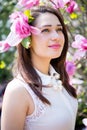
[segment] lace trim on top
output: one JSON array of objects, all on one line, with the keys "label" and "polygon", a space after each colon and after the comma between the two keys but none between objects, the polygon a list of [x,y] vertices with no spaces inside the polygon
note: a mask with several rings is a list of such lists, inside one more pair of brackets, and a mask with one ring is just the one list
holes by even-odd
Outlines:
[{"label": "lace trim on top", "polygon": [[[41,102],[39,98],[35,98],[37,99],[34,99],[35,109],[33,113],[31,114],[32,115],[26,116],[26,120],[30,121],[34,121],[35,120],[36,121],[43,113],[44,115],[44,113],[46,109],[46,105]],[[36,101],[35,102],[35,100],[36,100]]]}]

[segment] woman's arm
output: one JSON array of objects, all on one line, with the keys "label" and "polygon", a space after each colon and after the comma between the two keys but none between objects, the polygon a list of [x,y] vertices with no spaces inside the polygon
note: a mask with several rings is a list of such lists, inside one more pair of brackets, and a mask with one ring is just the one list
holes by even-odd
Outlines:
[{"label": "woman's arm", "polygon": [[24,126],[24,123],[25,119],[28,109],[28,105],[29,99],[27,98],[30,98],[26,95],[28,95],[25,89],[26,88],[20,87],[11,87],[9,85],[6,89],[4,96],[2,108],[1,123],[1,130],[23,130]]}]

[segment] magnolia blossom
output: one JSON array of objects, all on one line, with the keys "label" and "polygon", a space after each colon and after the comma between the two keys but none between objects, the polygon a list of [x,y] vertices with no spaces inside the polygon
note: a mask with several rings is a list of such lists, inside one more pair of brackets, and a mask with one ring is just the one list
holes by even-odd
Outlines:
[{"label": "magnolia blossom", "polygon": [[69,13],[71,13],[78,8],[78,7],[77,3],[73,0],[49,0],[54,4],[55,8],[62,8],[66,7],[66,11]]},{"label": "magnolia blossom", "polygon": [[22,39],[27,37],[31,35],[31,33],[37,34],[41,31],[35,27],[29,25],[28,21],[28,17],[26,16],[21,12],[14,12],[16,13],[12,14],[11,19],[14,19],[14,21],[12,25],[11,30],[19,35],[20,39],[21,37]]},{"label": "magnolia blossom", "polygon": [[80,60],[80,58],[84,57],[86,55],[87,49],[87,39],[81,35],[80,36],[79,34],[75,36],[75,40],[72,44],[72,47],[77,49],[79,50],[75,50],[77,51],[74,53],[74,62],[76,59]]},{"label": "magnolia blossom", "polygon": [[28,22],[28,18],[21,12],[17,12],[13,13],[10,17],[13,21],[13,23],[11,29],[11,30],[16,33],[21,37],[19,38],[24,38],[30,35],[30,28]]},{"label": "magnolia blossom", "polygon": [[70,0],[70,1],[66,3],[67,7],[66,10],[68,13],[72,13],[73,12],[77,9],[78,9],[78,5],[77,4],[74,0]]},{"label": "magnolia blossom", "polygon": [[66,67],[66,70],[69,76],[73,76],[76,70],[76,66],[75,66],[74,62],[70,61],[66,61],[66,65],[65,63]]},{"label": "magnolia blossom", "polygon": [[28,8],[28,9],[33,7],[34,6],[39,5],[39,1],[41,0],[19,0],[18,5],[19,5],[23,7]]},{"label": "magnolia blossom", "polygon": [[79,49],[80,50],[87,51],[87,39],[81,35],[80,36],[79,34],[75,36],[75,40],[72,44],[72,47],[75,48]]},{"label": "magnolia blossom", "polygon": [[13,21],[11,28],[11,31],[5,41],[2,41],[0,44],[0,52],[4,52],[8,50],[11,46],[16,46],[25,38],[26,38],[32,34],[35,34],[36,35],[40,33],[40,30],[37,28],[29,25],[29,21],[27,16],[26,16],[21,12],[16,12],[14,13],[10,16],[11,20],[12,21]]}]

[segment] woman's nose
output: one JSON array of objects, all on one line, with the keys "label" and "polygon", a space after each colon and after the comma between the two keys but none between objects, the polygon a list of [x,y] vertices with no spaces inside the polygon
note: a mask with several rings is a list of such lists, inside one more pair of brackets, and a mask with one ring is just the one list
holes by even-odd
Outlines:
[{"label": "woman's nose", "polygon": [[59,38],[59,35],[57,31],[53,31],[51,34],[51,40],[55,40]]}]

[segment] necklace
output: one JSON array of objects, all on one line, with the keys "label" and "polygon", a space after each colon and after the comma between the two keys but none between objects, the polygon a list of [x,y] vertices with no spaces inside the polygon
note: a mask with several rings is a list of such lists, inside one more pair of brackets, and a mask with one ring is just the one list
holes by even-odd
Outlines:
[{"label": "necklace", "polygon": [[56,90],[61,91],[63,87],[62,82],[60,79],[60,75],[58,73],[54,73],[51,77],[50,87],[51,85],[55,91]]}]

